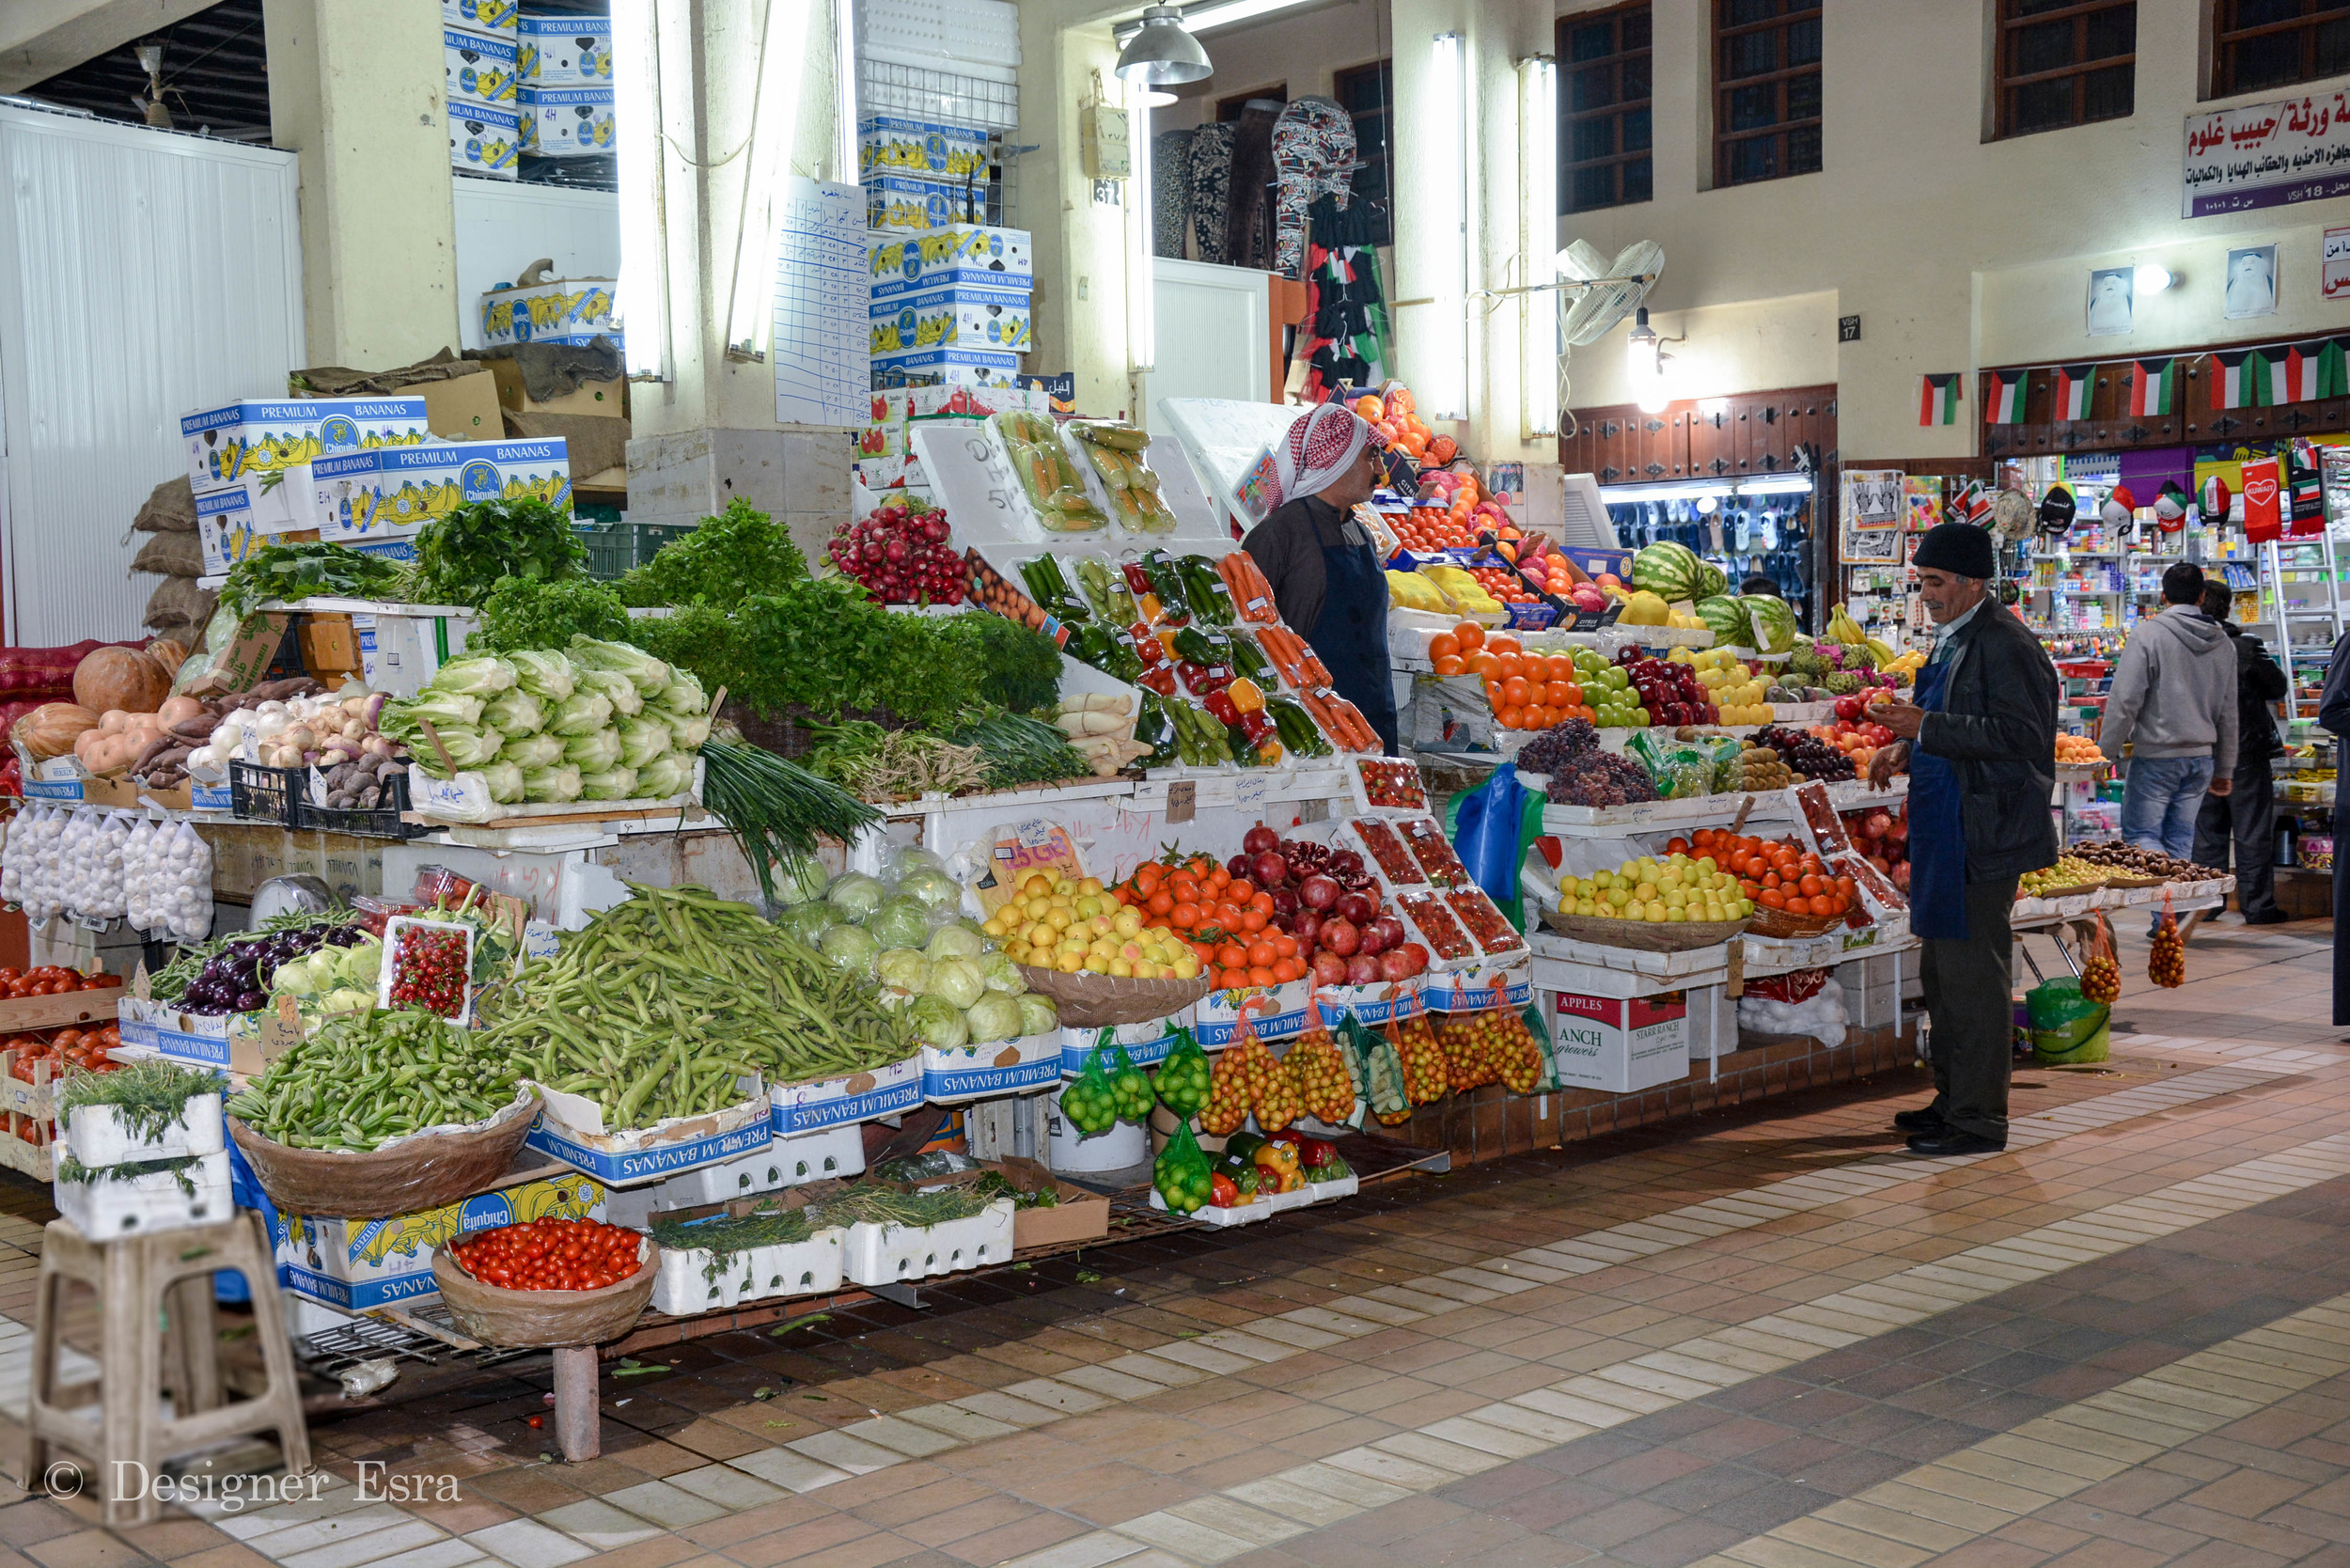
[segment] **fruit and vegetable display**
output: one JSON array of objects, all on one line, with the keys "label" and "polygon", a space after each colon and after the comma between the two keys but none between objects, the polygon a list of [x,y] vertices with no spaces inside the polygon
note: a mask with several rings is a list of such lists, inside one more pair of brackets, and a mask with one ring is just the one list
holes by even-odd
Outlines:
[{"label": "fruit and vegetable display", "polygon": [[470,1278],[497,1288],[525,1291],[590,1291],[615,1284],[637,1275],[641,1267],[642,1233],[596,1220],[544,1217],[478,1232],[450,1245],[449,1256]]},{"label": "fruit and vegetable display", "polygon": [[1857,851],[1898,889],[1906,893],[1909,885],[1910,870],[1906,804],[1897,808],[1872,807],[1841,813],[1847,835]]},{"label": "fruit and vegetable display", "polygon": [[1757,731],[1752,743],[1772,748],[1790,771],[1801,778],[1832,781],[1850,780],[1857,776],[1852,754],[1817,732],[1794,730],[1774,724]]},{"label": "fruit and vegetable display", "polygon": [[209,844],[189,823],[156,823],[145,816],[85,807],[30,807],[22,809],[8,823],[5,843],[0,843],[0,898],[16,903],[35,921],[65,914],[83,920],[126,919],[137,928],[178,942],[200,941],[211,928],[212,855]]},{"label": "fruit and vegetable display", "polygon": [[1062,445],[1051,417],[1018,411],[1006,411],[988,416],[988,422],[1003,443],[1017,483],[1040,527],[1054,533],[1089,532],[1108,527],[1109,520],[1089,499],[1082,478]]},{"label": "fruit and vegetable display", "polygon": [[2107,872],[2105,869],[2075,854],[2061,854],[2052,866],[2022,873],[2018,880],[2017,898],[2044,898],[2069,892],[2086,891],[2103,884]]},{"label": "fruit and vegetable display", "polygon": [[1479,1011],[1437,1013],[1431,1022],[1437,1049],[1441,1055],[1446,1082],[1453,1093],[1464,1093],[1488,1083],[1499,1082],[1515,1094],[1533,1093],[1542,1084],[1547,1054],[1543,1043],[1537,1041],[1521,1013],[1504,1007]]},{"label": "fruit and vegetable display", "polygon": [[1667,541],[1647,545],[1636,554],[1631,564],[1630,586],[1636,591],[1652,593],[1666,603],[1699,602],[1723,594],[1726,587],[1725,574],[1684,545]]},{"label": "fruit and vegetable display", "polygon": [[1104,1041],[1089,1053],[1082,1070],[1061,1093],[1058,1104],[1061,1114],[1081,1135],[1093,1136],[1104,1133],[1120,1121],[1139,1121],[1150,1114],[1155,1099],[1152,1079],[1136,1067],[1114,1041]]},{"label": "fruit and vegetable display", "polygon": [[827,545],[826,556],[837,569],[855,580],[883,604],[922,604],[959,605],[967,594],[968,568],[950,542],[951,530],[945,511],[919,498],[896,494],[860,520],[840,523]]},{"label": "fruit and vegetable display", "polygon": [[2116,839],[2074,844],[2066,853],[2076,862],[2134,879],[2152,879],[2169,882],[2202,882],[2221,879],[2231,874],[2224,870],[2197,864]]},{"label": "fruit and vegetable display", "polygon": [[[184,1011],[204,1017],[255,1012],[266,1006],[280,969],[324,949],[355,949],[370,942],[369,934],[352,917],[324,917],[305,914],[287,914],[265,921],[260,931],[231,935],[206,944],[183,944],[173,961],[150,979],[150,995]],[[370,1004],[374,990],[370,975],[367,988]]]},{"label": "fruit and vegetable display", "polygon": [[1311,975],[1322,984],[1368,984],[1411,979],[1428,966],[1428,949],[1413,940],[1386,902],[1361,852],[1304,839],[1283,839],[1277,831],[1260,823],[1244,837],[1242,851],[1221,866],[1206,855],[1170,855],[1143,864],[1111,890],[1111,897],[1153,919],[1162,919],[1190,949],[1218,989],[1281,984]]},{"label": "fruit and vegetable display", "polygon": [[1149,433],[1127,425],[1097,420],[1073,420],[1064,427],[1101,482],[1109,501],[1112,516],[1126,531],[1148,534],[1172,532],[1180,523],[1160,495],[1160,479],[1142,458],[1151,441]]},{"label": "fruit and vegetable display", "polygon": [[[9,1054],[11,1074],[22,1082],[34,1083],[39,1079],[44,1062],[48,1078],[57,1078],[68,1069],[86,1073],[111,1074],[124,1067],[110,1054],[121,1045],[119,1024],[111,1022],[90,1028],[73,1027],[0,1036],[0,1050]],[[119,983],[118,977],[82,977],[67,969],[59,977],[79,980],[102,978]]]},{"label": "fruit and vegetable display", "polygon": [[1798,917],[1841,917],[1849,914],[1859,900],[1854,878],[1837,873],[1818,856],[1788,839],[1769,839],[1700,828],[1685,841],[1676,836],[1666,845],[1668,854],[1689,854],[1711,859],[1737,879],[1738,896],[1751,905],[1782,910]]},{"label": "fruit and vegetable display", "polygon": [[516,1098],[516,1074],[508,1052],[478,1032],[461,1028],[433,1012],[415,1008],[337,1015],[279,1057],[226,1104],[225,1110],[268,1139],[292,1148],[364,1152],[420,1133],[478,1125],[507,1109]]},{"label": "fruit and vegetable display", "polygon": [[1741,920],[1750,915],[1756,901],[1744,894],[1739,877],[1719,865],[1710,854],[1693,859],[1684,849],[1661,858],[1644,855],[1626,860],[1611,870],[1559,884],[1561,914],[1650,923],[1723,922]]},{"label": "fruit and vegetable display", "polygon": [[1604,750],[1590,720],[1574,716],[1557,724],[1528,742],[1520,751],[1516,763],[1521,772],[1546,776],[1545,796],[1555,804],[1602,808],[1648,802],[1659,799],[1655,784],[1645,767],[1626,755]]},{"label": "fruit and vegetable display", "polygon": [[2060,766],[2089,767],[2102,765],[2108,761],[2094,740],[2087,736],[2060,732],[2056,736],[2054,760]]},{"label": "fruit and vegetable display", "polygon": [[1080,972],[1142,980],[1191,980],[1207,962],[1185,933],[1161,918],[1169,910],[1151,911],[1149,899],[1140,907],[1094,878],[1057,880],[1036,872],[979,928],[985,936],[1003,942],[1008,961],[1072,974]]},{"label": "fruit and vegetable display", "polygon": [[2174,914],[2166,908],[2157,917],[2149,950],[2147,977],[2153,983],[2162,988],[2178,988],[2186,983],[2186,944]]}]

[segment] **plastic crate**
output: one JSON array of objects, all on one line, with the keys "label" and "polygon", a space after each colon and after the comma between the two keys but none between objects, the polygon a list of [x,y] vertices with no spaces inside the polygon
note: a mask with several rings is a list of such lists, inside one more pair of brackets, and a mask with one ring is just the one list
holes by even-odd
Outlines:
[{"label": "plastic crate", "polygon": [[234,760],[229,765],[232,811],[236,817],[252,821],[268,822],[290,828],[296,825],[295,810],[306,791],[306,770],[299,768],[274,768]]},{"label": "plastic crate", "polygon": [[574,529],[588,552],[588,575],[595,580],[611,580],[651,559],[660,549],[692,532],[696,525],[676,525],[615,523],[590,526],[574,524]]},{"label": "plastic crate", "polygon": [[401,817],[410,808],[409,780],[404,771],[392,774],[390,798],[373,809],[332,808],[308,802],[306,776],[297,788],[293,825],[299,828],[354,836],[399,839],[420,837],[433,830],[426,826],[404,822]]}]

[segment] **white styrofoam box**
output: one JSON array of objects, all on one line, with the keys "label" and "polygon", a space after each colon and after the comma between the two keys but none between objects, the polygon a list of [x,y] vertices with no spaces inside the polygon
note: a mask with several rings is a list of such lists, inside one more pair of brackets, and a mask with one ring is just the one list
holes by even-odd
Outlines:
[{"label": "white styrofoam box", "polygon": [[930,488],[926,473],[919,460],[908,455],[861,458],[856,465],[856,479],[866,490],[875,492],[909,489],[926,491]]},{"label": "white styrofoam box", "polygon": [[164,1170],[120,1179],[102,1173],[89,1182],[56,1181],[53,1184],[55,1204],[63,1217],[90,1241],[107,1241],[133,1234],[220,1222],[234,1214],[227,1155],[224,1150],[201,1156],[196,1166],[180,1170]]},{"label": "white styrofoam box", "polygon": [[515,103],[519,84],[517,78],[517,43],[514,36],[502,30],[487,31],[449,25],[444,29],[446,88],[448,100],[511,107]]},{"label": "white styrofoam box", "polygon": [[859,175],[893,173],[958,182],[979,171],[986,162],[987,133],[979,128],[890,116],[864,116],[858,120]]},{"label": "white styrofoam box", "polygon": [[849,1229],[844,1250],[844,1277],[852,1282],[870,1286],[919,1278],[1010,1262],[1013,1249],[1014,1206],[1009,1198],[993,1200],[979,1215],[922,1228],[861,1222]]},{"label": "white styrofoam box", "polygon": [[246,475],[264,477],[324,456],[394,446],[419,446],[434,439],[429,428],[425,400],[417,396],[375,399],[242,400],[191,412],[180,420],[193,490],[198,494],[226,488]]},{"label": "white styrofoam box", "polygon": [[611,23],[608,16],[562,14],[521,17],[517,35],[523,54],[523,74],[527,84],[537,86],[612,86]]},{"label": "white styrofoam box", "polygon": [[302,1295],[281,1292],[281,1306],[289,1336],[296,1341],[352,1327],[356,1320],[353,1315]]},{"label": "white styrofoam box", "polygon": [[441,0],[444,24],[474,30],[499,32],[510,39],[517,34],[519,7],[516,0]]},{"label": "white styrofoam box", "polygon": [[874,299],[870,308],[871,354],[880,355],[937,347],[956,347],[1025,353],[1033,347],[1030,333],[1030,294],[1024,290],[999,290],[961,284]]},{"label": "white styrofoam box", "polygon": [[518,105],[495,105],[453,102],[446,105],[452,168],[510,180],[518,175],[518,156],[524,146],[525,121]]},{"label": "white styrofoam box", "polygon": [[1623,1095],[1686,1076],[1689,1059],[1686,996],[1680,991],[1634,997],[1595,996],[1565,992],[1553,993],[1547,1012],[1553,1039],[1553,1058],[1564,1086]]},{"label": "white styrofoam box", "polygon": [[520,107],[526,123],[523,133],[523,147],[538,156],[553,158],[606,155],[617,151],[614,89],[610,86],[529,86],[520,91]]},{"label": "white styrofoam box", "polygon": [[958,222],[916,233],[885,233],[868,239],[872,295],[877,299],[945,284],[1033,290],[1035,259],[1029,231]]},{"label": "white styrofoam box", "polygon": [[167,1124],[150,1140],[133,1135],[123,1123],[117,1108],[110,1105],[88,1105],[76,1108],[68,1117],[65,1140],[69,1152],[81,1166],[95,1168],[129,1163],[212,1154],[226,1150],[226,1137],[221,1095],[214,1093],[192,1097],[185,1105],[180,1118]]},{"label": "white styrofoam box", "polygon": [[1020,368],[1018,353],[954,348],[920,351],[873,357],[872,366],[877,377],[894,372],[909,376],[933,377],[948,385],[989,386],[1010,385]]},{"label": "white styrofoam box", "polygon": [[859,0],[854,17],[860,55],[956,72],[984,71],[999,73],[1015,71],[1021,61],[1017,7],[1007,0]]},{"label": "white styrofoam box", "polygon": [[711,1250],[664,1248],[651,1298],[654,1309],[675,1316],[729,1308],[747,1300],[772,1296],[822,1294],[838,1290],[843,1278],[844,1231],[837,1227],[819,1230],[804,1242],[751,1248],[729,1256],[721,1268]]},{"label": "white styrofoam box", "polygon": [[1739,1048],[1734,999],[1729,997],[1725,983],[1687,989],[1688,1055],[1692,1060],[1709,1060],[1731,1055]]},{"label": "white styrofoam box", "polygon": [[405,536],[464,505],[494,500],[535,499],[564,512],[572,508],[571,475],[567,444],[560,436],[532,440],[449,443],[385,449],[313,463],[323,541],[341,542]]},{"label": "white styrofoam box", "polygon": [[665,1182],[659,1189],[658,1208],[682,1208],[711,1204],[773,1190],[781,1184],[772,1179],[776,1169],[766,1157],[768,1150],[761,1149],[731,1160],[684,1172]]},{"label": "white styrofoam box", "polygon": [[777,1172],[776,1186],[784,1187],[860,1174],[866,1168],[862,1124],[851,1123],[789,1137],[776,1135],[767,1152]]},{"label": "white styrofoam box", "polygon": [[508,286],[486,290],[479,296],[479,329],[485,346],[537,342],[584,344],[602,335],[619,339],[619,324],[615,319],[616,279],[588,277],[551,280],[528,286]]}]

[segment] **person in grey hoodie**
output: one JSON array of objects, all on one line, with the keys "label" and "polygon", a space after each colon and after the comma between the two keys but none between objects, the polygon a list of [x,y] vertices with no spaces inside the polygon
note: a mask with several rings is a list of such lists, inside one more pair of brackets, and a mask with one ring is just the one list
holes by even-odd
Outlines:
[{"label": "person in grey hoodie", "polygon": [[2222,628],[2200,606],[2204,574],[2191,562],[2170,566],[2162,577],[2163,611],[2138,622],[2113,671],[2097,744],[2107,757],[2126,769],[2120,834],[2134,846],[2156,850],[2184,860],[2190,856],[2198,811],[2206,793],[2224,797],[2231,792],[2238,741],[2237,671],[2235,655]]}]

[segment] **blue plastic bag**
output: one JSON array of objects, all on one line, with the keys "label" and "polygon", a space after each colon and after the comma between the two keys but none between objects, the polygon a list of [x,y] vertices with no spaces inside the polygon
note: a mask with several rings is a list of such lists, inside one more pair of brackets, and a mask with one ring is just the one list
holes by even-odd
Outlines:
[{"label": "blue plastic bag", "polygon": [[1517,783],[1513,762],[1501,764],[1476,789],[1453,795],[1448,804],[1447,825],[1455,852],[1471,877],[1493,900],[1515,929],[1524,930],[1520,879],[1525,852],[1542,831],[1542,812],[1546,797]]}]

